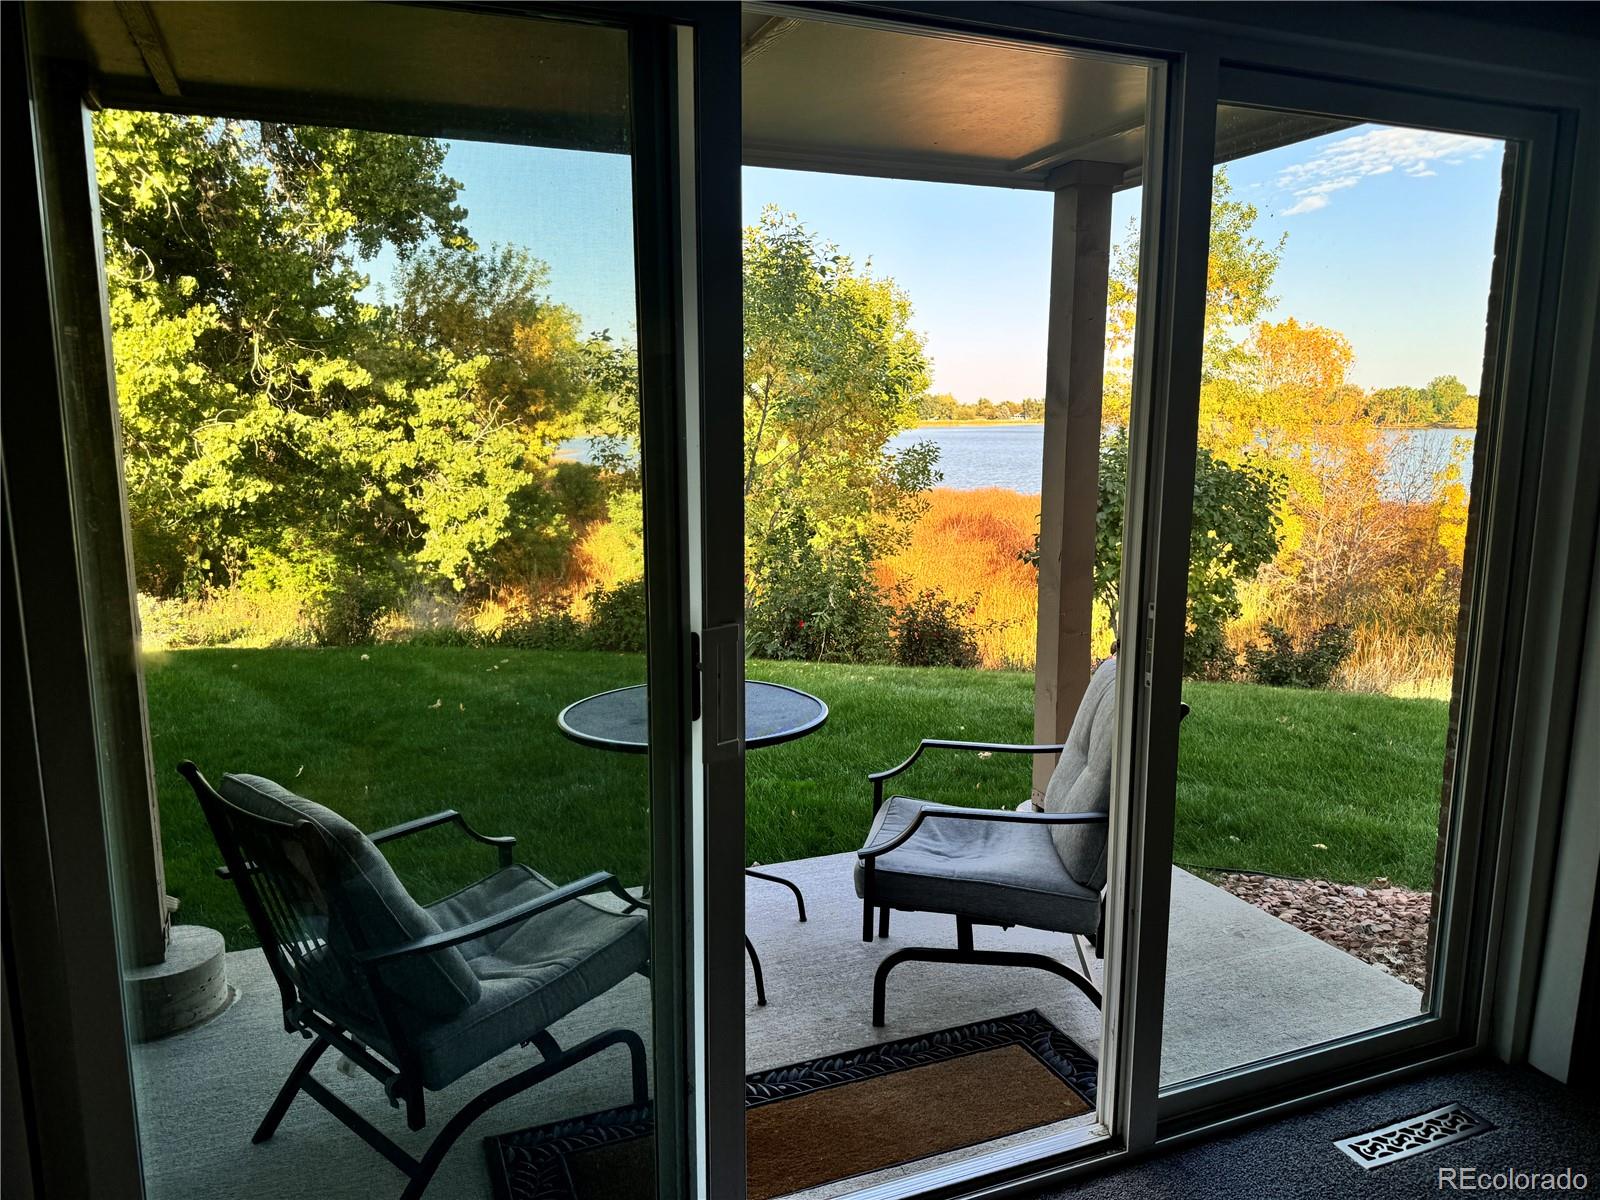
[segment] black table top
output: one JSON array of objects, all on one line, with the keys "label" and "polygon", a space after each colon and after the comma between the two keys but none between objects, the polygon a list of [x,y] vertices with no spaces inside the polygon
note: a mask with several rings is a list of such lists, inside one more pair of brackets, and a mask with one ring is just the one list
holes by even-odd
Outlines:
[{"label": "black table top", "polygon": [[[638,685],[597,694],[575,702],[558,713],[557,724],[562,733],[575,741],[598,748],[639,754],[647,750],[647,709],[645,685]],[[826,722],[829,710],[825,702],[805,692],[779,684],[745,680],[745,747],[754,750],[797,739],[817,730]]]}]

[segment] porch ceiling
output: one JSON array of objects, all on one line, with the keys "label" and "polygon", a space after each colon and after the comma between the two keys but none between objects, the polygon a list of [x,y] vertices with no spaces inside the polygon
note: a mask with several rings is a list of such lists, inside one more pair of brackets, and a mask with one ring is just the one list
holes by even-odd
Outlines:
[{"label": "porch ceiling", "polygon": [[[1046,46],[783,17],[747,11],[742,20],[744,159],[747,165],[1029,189],[1050,189],[1054,171],[1071,161],[1110,162],[1122,171],[1122,188],[1142,179],[1149,68],[1136,60],[1062,51]],[[1218,163],[1347,127],[1345,119],[1225,107],[1218,115]]]},{"label": "porch ceiling", "polygon": [[[374,21],[372,6],[344,2],[295,6],[288,22],[281,7],[228,0],[206,4],[138,0],[127,4],[71,3],[34,9],[35,32],[47,52],[92,63],[91,86],[110,103],[262,116],[328,113],[328,121],[449,136],[611,152],[627,150],[630,100],[626,34],[620,29],[499,12],[388,4]],[[1137,60],[925,31],[916,33],[747,12],[742,17],[744,159],[748,165],[1031,189],[1050,189],[1054,170],[1076,160],[1114,164],[1127,188],[1142,176],[1148,68]],[[1226,107],[1218,115],[1217,162],[1299,141],[1352,123],[1334,118]]]},{"label": "porch ceiling", "polygon": [[133,0],[114,4],[79,2],[38,6],[30,16],[45,53],[91,63],[90,86],[111,105],[156,107],[250,117],[313,120],[371,128],[596,151],[625,152],[629,139],[628,35],[621,29],[595,24],[533,18],[507,11],[449,9],[425,5],[334,2],[285,6],[224,0],[201,4],[169,0]]}]

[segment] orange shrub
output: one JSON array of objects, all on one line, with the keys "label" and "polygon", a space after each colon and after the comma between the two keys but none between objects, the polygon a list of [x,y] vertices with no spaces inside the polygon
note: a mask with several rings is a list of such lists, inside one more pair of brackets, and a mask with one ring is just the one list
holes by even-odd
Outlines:
[{"label": "orange shrub", "polygon": [[1037,612],[1037,574],[1033,567],[1017,558],[1019,552],[1031,548],[1038,525],[1040,496],[996,488],[966,491],[940,488],[929,493],[929,506],[914,528],[909,544],[899,553],[878,564],[878,582],[886,589],[900,588],[908,596],[926,588],[962,605],[972,605],[974,626],[983,667],[1031,668],[1034,662]]}]

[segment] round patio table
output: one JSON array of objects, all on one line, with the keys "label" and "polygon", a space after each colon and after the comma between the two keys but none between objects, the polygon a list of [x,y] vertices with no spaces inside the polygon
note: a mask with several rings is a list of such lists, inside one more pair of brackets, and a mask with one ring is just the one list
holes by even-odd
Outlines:
[{"label": "round patio table", "polygon": [[[592,695],[567,706],[557,716],[558,729],[572,740],[601,749],[630,753],[644,753],[647,749],[647,698],[645,685],[636,685]],[[745,680],[745,748],[758,749],[792,741],[812,733],[826,722],[830,711],[822,700],[798,689],[767,682]]]},{"label": "round patio table", "polygon": [[[645,685],[635,685],[593,695],[570,704],[557,715],[557,726],[566,737],[582,744],[613,752],[644,753],[648,748],[647,725],[648,707]],[[745,680],[745,747],[755,750],[792,741],[814,732],[826,722],[830,711],[822,700],[798,689],[768,682]],[[783,878],[746,868],[746,876],[782,885],[794,893],[800,922],[807,921],[803,894],[797,885]],[[754,946],[747,935],[746,947],[753,971],[759,1005],[766,1005],[763,972]]]}]

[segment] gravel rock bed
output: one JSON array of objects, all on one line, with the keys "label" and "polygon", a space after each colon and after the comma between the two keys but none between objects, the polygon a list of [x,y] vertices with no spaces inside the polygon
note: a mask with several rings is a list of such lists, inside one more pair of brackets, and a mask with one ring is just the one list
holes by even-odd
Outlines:
[{"label": "gravel rock bed", "polygon": [[1399,888],[1382,877],[1363,887],[1313,880],[1297,880],[1238,873],[1218,873],[1211,876],[1212,881],[1234,895],[1296,927],[1421,989],[1428,969],[1428,939],[1432,893]]}]

